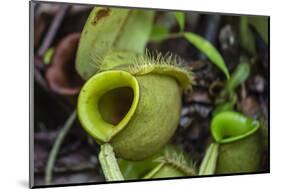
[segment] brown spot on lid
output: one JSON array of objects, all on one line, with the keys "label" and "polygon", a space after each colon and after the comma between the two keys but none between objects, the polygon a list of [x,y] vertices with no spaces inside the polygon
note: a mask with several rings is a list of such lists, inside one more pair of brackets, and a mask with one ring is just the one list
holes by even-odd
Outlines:
[{"label": "brown spot on lid", "polygon": [[92,20],[91,24],[94,25],[96,25],[99,21],[101,19],[110,15],[110,9],[108,8],[103,8],[105,9],[101,9],[97,12],[95,17],[94,20]]}]

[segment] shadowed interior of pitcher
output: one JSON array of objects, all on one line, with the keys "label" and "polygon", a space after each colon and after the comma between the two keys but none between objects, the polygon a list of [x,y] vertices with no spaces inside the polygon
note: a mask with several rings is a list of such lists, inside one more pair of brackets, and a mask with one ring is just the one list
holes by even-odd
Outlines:
[{"label": "shadowed interior of pitcher", "polygon": [[102,117],[105,121],[113,125],[116,125],[123,119],[130,109],[134,98],[134,93],[132,88],[128,87],[119,87],[121,88],[116,88],[109,91],[102,95],[98,103],[98,107]]}]

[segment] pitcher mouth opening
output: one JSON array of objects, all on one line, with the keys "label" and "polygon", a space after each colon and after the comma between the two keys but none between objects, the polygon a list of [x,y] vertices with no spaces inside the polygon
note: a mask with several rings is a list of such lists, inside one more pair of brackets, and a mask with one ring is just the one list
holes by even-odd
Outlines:
[{"label": "pitcher mouth opening", "polygon": [[131,108],[134,97],[134,92],[132,88],[128,87],[119,87],[121,88],[116,88],[109,91],[102,95],[98,103],[99,112],[100,112],[103,119],[107,122],[113,125],[118,125],[119,122],[123,119],[130,109]]},{"label": "pitcher mouth opening", "polygon": [[226,111],[226,112],[219,113],[212,121],[211,126],[211,131],[214,139],[219,143],[227,143],[237,141],[251,135],[252,134],[257,131],[260,127],[260,123],[257,121],[250,118],[246,117],[239,113],[230,111]]},{"label": "pitcher mouth opening", "polygon": [[107,142],[127,125],[136,110],[139,99],[139,86],[137,81],[135,77],[129,73],[124,71],[106,71],[95,75],[86,82],[81,91],[78,100],[78,115],[83,127],[95,138],[99,141],[103,142]]}]

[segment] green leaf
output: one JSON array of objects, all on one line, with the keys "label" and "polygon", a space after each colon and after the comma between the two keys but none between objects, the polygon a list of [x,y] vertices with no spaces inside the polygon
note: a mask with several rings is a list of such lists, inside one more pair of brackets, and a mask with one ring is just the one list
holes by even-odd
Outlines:
[{"label": "green leaf", "polygon": [[242,46],[248,51],[253,54],[257,53],[256,52],[254,40],[254,38],[251,31],[250,32],[248,20],[248,16],[241,16],[240,19],[240,37]]},{"label": "green leaf", "polygon": [[149,172],[160,163],[154,160],[161,154],[157,154],[144,160],[138,161],[131,161],[122,159],[118,159],[118,163],[123,176],[124,176],[125,180],[140,179]]},{"label": "green leaf", "polygon": [[208,41],[202,37],[194,33],[189,32],[185,32],[184,35],[184,36],[186,39],[187,40],[204,54],[224,73],[227,79],[229,79],[230,78],[228,70],[222,57],[218,50]]},{"label": "green leaf", "polygon": [[164,40],[169,37],[169,31],[166,27],[159,25],[154,25],[151,32],[150,37],[150,41],[155,42],[160,42]]},{"label": "green leaf", "polygon": [[226,82],[225,89],[228,93],[234,92],[235,89],[240,85],[245,82],[248,77],[250,73],[250,65],[248,64],[246,59],[242,58],[241,57],[240,63],[235,70],[231,75],[231,79],[230,79]]},{"label": "green leaf", "polygon": [[[180,148],[176,146],[170,145],[169,144],[152,156],[143,160],[137,161],[131,161],[119,158],[118,163],[123,176],[124,176],[125,180],[129,180],[158,178],[162,178],[163,174],[168,173],[168,177],[177,177],[181,174],[180,176],[192,176],[197,175],[195,170],[194,163],[188,155]],[[172,170],[168,168],[171,166]]]},{"label": "green leaf", "polygon": [[[213,112],[213,116],[220,112],[224,111],[231,110],[233,109],[235,105],[237,100],[237,96],[235,92],[235,89],[239,86],[245,82],[248,77],[250,73],[250,66],[247,59],[243,57],[241,58],[240,59],[240,63],[236,68],[235,70],[231,75],[230,79],[226,82],[224,87],[217,98],[217,100],[222,99],[223,99],[223,102],[218,103],[214,111]],[[228,97],[226,102],[226,97]]]},{"label": "green leaf", "polygon": [[240,33],[241,43],[243,47],[251,53],[254,54],[256,54],[255,42],[254,39],[253,34],[250,29],[249,27],[250,25],[255,28],[267,45],[268,43],[268,34],[269,28],[268,17],[264,16],[241,16],[240,21]]},{"label": "green leaf", "polygon": [[46,53],[45,53],[43,57],[43,61],[45,64],[49,64],[53,56],[54,52],[54,48],[52,47],[53,48],[49,48]]},{"label": "green leaf", "polygon": [[248,23],[256,29],[266,43],[268,44],[268,37],[269,25],[268,20],[269,22],[269,17],[263,16],[248,16]]},{"label": "green leaf", "polygon": [[185,19],[185,14],[182,12],[173,12],[179,25],[181,31],[184,31]]},{"label": "green leaf", "polygon": [[217,160],[218,154],[218,152],[219,144],[215,143],[212,143],[208,148],[206,153],[200,166],[199,173],[200,177],[202,175],[213,175],[215,173]]}]

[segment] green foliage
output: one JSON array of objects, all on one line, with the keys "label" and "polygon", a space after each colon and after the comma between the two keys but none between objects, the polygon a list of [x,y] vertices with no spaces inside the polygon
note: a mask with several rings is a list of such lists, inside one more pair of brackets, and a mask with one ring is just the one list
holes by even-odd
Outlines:
[{"label": "green foliage", "polygon": [[197,175],[197,171],[196,171],[194,163],[190,158],[182,149],[174,147],[175,146],[168,146],[165,150],[163,156],[158,158],[157,161],[160,163],[159,166],[154,169],[143,178],[159,178],[176,177],[193,176]]},{"label": "green foliage", "polygon": [[194,33],[188,32],[187,32],[183,34],[186,40],[188,41],[198,49],[211,60],[211,62],[215,64],[225,75],[228,80],[230,78],[229,73],[224,61],[221,55],[217,49],[208,41],[202,37]]},{"label": "green foliage", "polygon": [[184,31],[185,19],[185,14],[182,12],[173,12],[179,25],[180,29],[180,31]]},{"label": "green foliage", "polygon": [[131,161],[120,159],[118,161],[121,171],[125,179],[142,179],[161,178],[170,177],[168,178],[174,177],[193,176],[197,174],[193,163],[186,153],[181,149],[171,145],[167,145],[158,152],[152,156],[143,160],[139,161]]},{"label": "green foliage", "polygon": [[49,48],[46,53],[45,53],[43,57],[43,61],[45,64],[49,64],[51,61],[52,57],[54,53],[54,48]]},{"label": "green foliage", "polygon": [[160,42],[166,39],[170,38],[179,37],[183,37],[189,42],[193,45],[211,60],[211,62],[217,66],[225,75],[228,80],[229,78],[229,73],[225,63],[221,55],[217,49],[207,40],[200,36],[194,33],[190,32],[183,32],[184,30],[185,18],[185,14],[181,12],[174,12],[174,14],[178,23],[180,27],[180,31],[176,33],[168,33],[170,32],[166,28],[162,26],[154,25],[150,38],[151,41],[156,42]]},{"label": "green foliage", "polygon": [[268,17],[258,16],[241,16],[240,19],[240,37],[242,46],[251,53],[254,54],[256,54],[256,50],[255,45],[253,34],[250,29],[250,26],[254,27],[265,42],[268,43],[268,28],[269,24],[268,21],[269,21]]},{"label": "green foliage", "polygon": [[261,36],[264,41],[268,44],[268,39],[269,35],[268,37],[269,27],[269,17],[261,16],[248,16],[248,21],[249,25],[253,26],[258,32]]},{"label": "green foliage", "polygon": [[159,24],[154,24],[152,30],[151,34],[150,35],[150,41],[153,42],[161,42],[166,39],[173,37],[180,37],[182,32],[184,31],[185,19],[185,14],[182,12],[173,12],[173,14],[175,17],[178,24],[180,28],[180,32],[176,33],[170,33],[170,32],[167,27],[164,26]]},{"label": "green foliage", "polygon": [[239,86],[245,82],[249,76],[250,72],[250,66],[246,59],[242,57],[240,60],[241,63],[237,66],[235,70],[231,75],[230,79],[226,81],[224,87],[217,98],[216,101],[217,106],[213,112],[213,115],[216,115],[217,113],[229,110],[233,110],[237,100],[236,89]]},{"label": "green foliage", "polygon": [[235,71],[231,74],[231,78],[226,82],[225,86],[225,90],[230,93],[235,91],[236,88],[240,85],[244,83],[247,79],[250,73],[250,66],[245,58],[241,58],[241,63],[236,67]]},{"label": "green foliage", "polygon": [[150,41],[155,42],[160,42],[166,39],[170,36],[169,30],[165,27],[160,25],[154,25],[152,28],[152,30],[150,36]]},{"label": "green foliage", "polygon": [[200,166],[199,173],[200,177],[202,175],[211,175],[215,173],[217,160],[218,154],[219,145],[216,143],[212,143],[208,148],[202,162]]},{"label": "green foliage", "polygon": [[251,53],[253,54],[257,53],[256,52],[254,41],[254,38],[251,31],[250,31],[248,23],[248,17],[246,16],[241,16],[240,19],[240,37],[242,46]]},{"label": "green foliage", "polygon": [[119,166],[122,173],[125,179],[126,180],[139,179],[143,178],[146,174],[157,166],[158,166],[159,162],[155,161],[155,160],[161,156],[163,151],[159,152],[150,157],[140,161],[131,161],[119,158],[118,161]]}]

